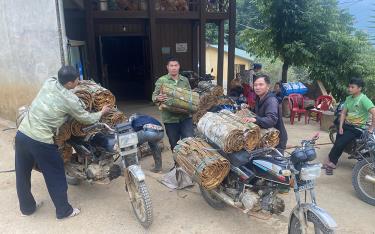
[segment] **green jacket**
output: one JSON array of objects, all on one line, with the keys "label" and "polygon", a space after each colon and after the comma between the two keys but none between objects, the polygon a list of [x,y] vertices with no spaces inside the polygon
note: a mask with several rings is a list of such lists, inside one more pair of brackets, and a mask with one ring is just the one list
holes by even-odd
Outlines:
[{"label": "green jacket", "polygon": [[45,81],[37,96],[33,101],[28,112],[27,113],[21,123],[18,130],[33,139],[37,141],[49,144],[54,144],[53,138],[60,126],[67,120],[69,116],[84,124],[92,124],[100,120],[101,116],[101,112],[92,113],[86,112],[84,103],[71,91],[61,85],[56,78],[50,78]]},{"label": "green jacket", "polygon": [[[191,89],[188,79],[186,77],[179,75],[179,80],[176,81],[168,74],[159,78],[155,84],[155,89],[153,93],[152,98],[153,102],[157,102],[156,98],[160,93],[160,91],[162,84],[168,84],[187,89]],[[190,117],[192,116],[187,114],[174,113],[166,110],[162,110],[161,112],[162,122],[165,123],[178,123],[183,120]]]}]

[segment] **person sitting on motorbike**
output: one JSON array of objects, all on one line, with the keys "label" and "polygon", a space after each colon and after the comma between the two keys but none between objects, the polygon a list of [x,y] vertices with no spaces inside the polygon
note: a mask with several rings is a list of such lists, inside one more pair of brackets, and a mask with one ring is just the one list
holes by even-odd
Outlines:
[{"label": "person sitting on motorbike", "polygon": [[58,78],[50,78],[46,80],[30,107],[19,127],[15,139],[15,158],[16,180],[16,186],[19,203],[22,216],[28,216],[32,214],[39,208],[42,203],[37,203],[34,198],[31,192],[31,173],[35,163],[43,175],[48,191],[56,209],[56,215],[57,219],[61,219],[78,215],[81,211],[77,208],[72,208],[68,201],[67,192],[67,184],[63,160],[53,139],[56,132],[69,116],[84,124],[92,124],[99,121],[102,116],[110,112],[110,108],[108,105],[104,106],[101,111],[90,113],[85,110],[85,106],[81,100],[69,90],[76,88],[79,81],[79,74],[73,66],[63,66],[58,72]]},{"label": "person sitting on motorbike", "polygon": [[282,153],[284,152],[288,139],[287,132],[284,125],[282,117],[281,106],[278,101],[274,93],[270,89],[270,78],[266,75],[262,75],[254,77],[254,90],[257,96],[256,99],[255,110],[256,118],[246,118],[245,121],[254,123],[265,129],[270,128],[276,128],[280,133],[280,142],[276,148]]},{"label": "person sitting on motorbike", "polygon": [[162,163],[161,150],[158,144],[164,137],[164,130],[161,123],[153,117],[146,115],[137,114],[133,114],[129,119],[131,123],[133,128],[137,133],[139,144],[140,145],[147,142],[152,152],[153,157],[155,162],[155,165],[153,169],[150,170],[156,174],[162,170]]},{"label": "person sitting on motorbike", "polygon": [[344,105],[340,118],[338,134],[337,134],[335,142],[330,152],[327,160],[324,164],[324,168],[326,169],[326,175],[333,175],[333,169],[335,169],[339,159],[345,148],[349,143],[355,139],[360,137],[362,132],[357,128],[364,128],[369,117],[370,112],[372,116],[372,124],[368,130],[369,132],[373,132],[375,125],[375,107],[373,103],[366,95],[361,92],[364,86],[364,81],[360,78],[355,77],[350,80],[348,90],[351,95],[346,98]]}]

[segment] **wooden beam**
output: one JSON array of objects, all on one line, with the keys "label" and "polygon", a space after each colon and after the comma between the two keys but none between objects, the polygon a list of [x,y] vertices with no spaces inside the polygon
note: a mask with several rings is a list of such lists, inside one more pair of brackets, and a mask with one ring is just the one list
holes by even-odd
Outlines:
[{"label": "wooden beam", "polygon": [[224,20],[221,20],[219,24],[218,25],[219,28],[218,33],[219,31],[218,39],[219,37],[218,46],[218,52],[217,71],[217,84],[221,86],[223,86],[223,75],[224,57]]},{"label": "wooden beam", "polygon": [[206,14],[207,0],[201,0],[200,3],[200,16],[199,35],[199,74],[203,77],[206,73],[206,26],[205,28],[206,22]]},{"label": "wooden beam", "polygon": [[86,17],[86,25],[87,39],[88,65],[88,76],[89,78],[93,78],[94,80],[99,81],[97,65],[96,52],[95,38],[94,27],[94,23],[92,15],[92,9],[91,0],[84,0],[84,4]]},{"label": "wooden beam", "polygon": [[94,11],[93,13],[93,17],[96,19],[122,19],[126,18],[126,19],[130,18],[141,19],[145,19],[149,18],[147,11]]},{"label": "wooden beam", "polygon": [[156,17],[155,0],[148,0],[149,20],[149,31],[150,35],[149,36],[151,44],[151,49],[150,49],[152,61],[151,64],[151,71],[150,73],[152,82],[152,86],[154,86],[154,84],[157,78],[156,76],[156,72],[158,64],[157,59],[157,53],[160,53],[159,48],[157,48],[156,22],[155,17]]},{"label": "wooden beam", "polygon": [[234,72],[235,52],[235,44],[236,24],[236,1],[234,0],[229,0],[229,31],[228,52],[228,67],[227,86],[227,90],[229,90],[230,84],[230,83],[234,78]]}]

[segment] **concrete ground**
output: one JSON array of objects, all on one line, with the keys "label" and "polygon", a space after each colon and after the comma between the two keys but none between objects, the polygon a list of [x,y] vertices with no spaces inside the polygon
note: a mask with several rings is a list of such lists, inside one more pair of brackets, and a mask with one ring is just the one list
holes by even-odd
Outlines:
[{"label": "concrete ground", "polygon": [[[266,221],[247,216],[232,208],[226,208],[220,211],[213,209],[203,200],[196,186],[190,189],[181,191],[172,191],[158,182],[161,176],[148,171],[153,165],[152,157],[147,157],[140,162],[147,176],[146,181],[152,198],[154,213],[154,221],[150,229],[146,230],[139,225],[134,215],[125,190],[123,178],[119,178],[109,185],[91,185],[83,183],[79,186],[69,186],[69,199],[72,205],[82,209],[82,213],[77,217],[61,221],[55,219],[54,207],[51,201],[42,176],[39,172],[32,172],[32,191],[36,199],[44,202],[43,207],[30,217],[20,217],[15,186],[15,173],[0,173],[0,233],[135,233],[286,233],[289,213],[295,204],[294,192],[282,196],[286,203],[287,210],[280,216],[275,216]],[[338,224],[337,233],[375,234],[375,224],[374,220],[375,208],[362,202],[356,197],[351,184],[351,171],[356,161],[346,159],[348,155],[344,155],[334,176],[329,177],[323,174],[317,181],[317,197],[318,204],[332,215]],[[3,130],[14,124],[0,119],[0,171],[14,169],[13,138],[16,130]],[[319,126],[315,123],[308,125],[299,122],[292,126],[285,120],[289,136],[289,144],[293,145],[298,144],[300,140],[310,137],[319,130]],[[149,104],[139,103],[124,103],[120,106],[128,114],[135,112],[150,114],[159,118],[157,110]],[[164,173],[172,164],[171,152],[168,150],[163,153],[164,166]],[[317,151],[319,160],[323,161],[332,146],[328,145],[320,147]],[[325,143],[329,141],[327,132],[321,132],[321,137],[318,143]]]}]

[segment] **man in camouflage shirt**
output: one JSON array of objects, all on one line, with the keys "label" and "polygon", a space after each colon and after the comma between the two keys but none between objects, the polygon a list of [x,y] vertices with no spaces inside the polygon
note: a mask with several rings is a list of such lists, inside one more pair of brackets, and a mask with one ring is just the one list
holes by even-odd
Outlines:
[{"label": "man in camouflage shirt", "polygon": [[[173,150],[179,140],[184,138],[193,136],[193,125],[191,115],[187,114],[175,113],[165,110],[161,110],[162,121],[164,124],[171,148]],[[187,78],[180,75],[179,72],[180,66],[179,61],[175,58],[170,58],[167,62],[167,66],[168,74],[163,76],[158,79],[155,85],[155,89],[152,96],[152,100],[156,103],[163,102],[167,100],[167,95],[160,93],[162,84],[169,84],[178,87],[187,89],[191,89],[189,82]]]},{"label": "man in camouflage shirt", "polygon": [[53,137],[56,133],[57,129],[65,122],[69,115],[84,124],[92,124],[98,121],[105,114],[109,112],[110,108],[106,105],[100,112],[92,113],[87,112],[83,103],[69,90],[77,87],[79,75],[73,67],[69,66],[63,66],[58,73],[58,79],[54,78],[47,79],[43,85],[37,96],[32,103],[29,110],[26,114],[19,127],[16,135],[15,146],[16,184],[18,197],[22,216],[27,216],[33,214],[42,203],[36,203],[31,191],[31,172],[35,163],[41,171],[43,175],[50,195],[56,209],[56,215],[58,219],[75,216],[79,214],[80,210],[71,206],[68,201],[67,194],[67,185],[63,160],[59,153],[57,145],[54,144]]}]

